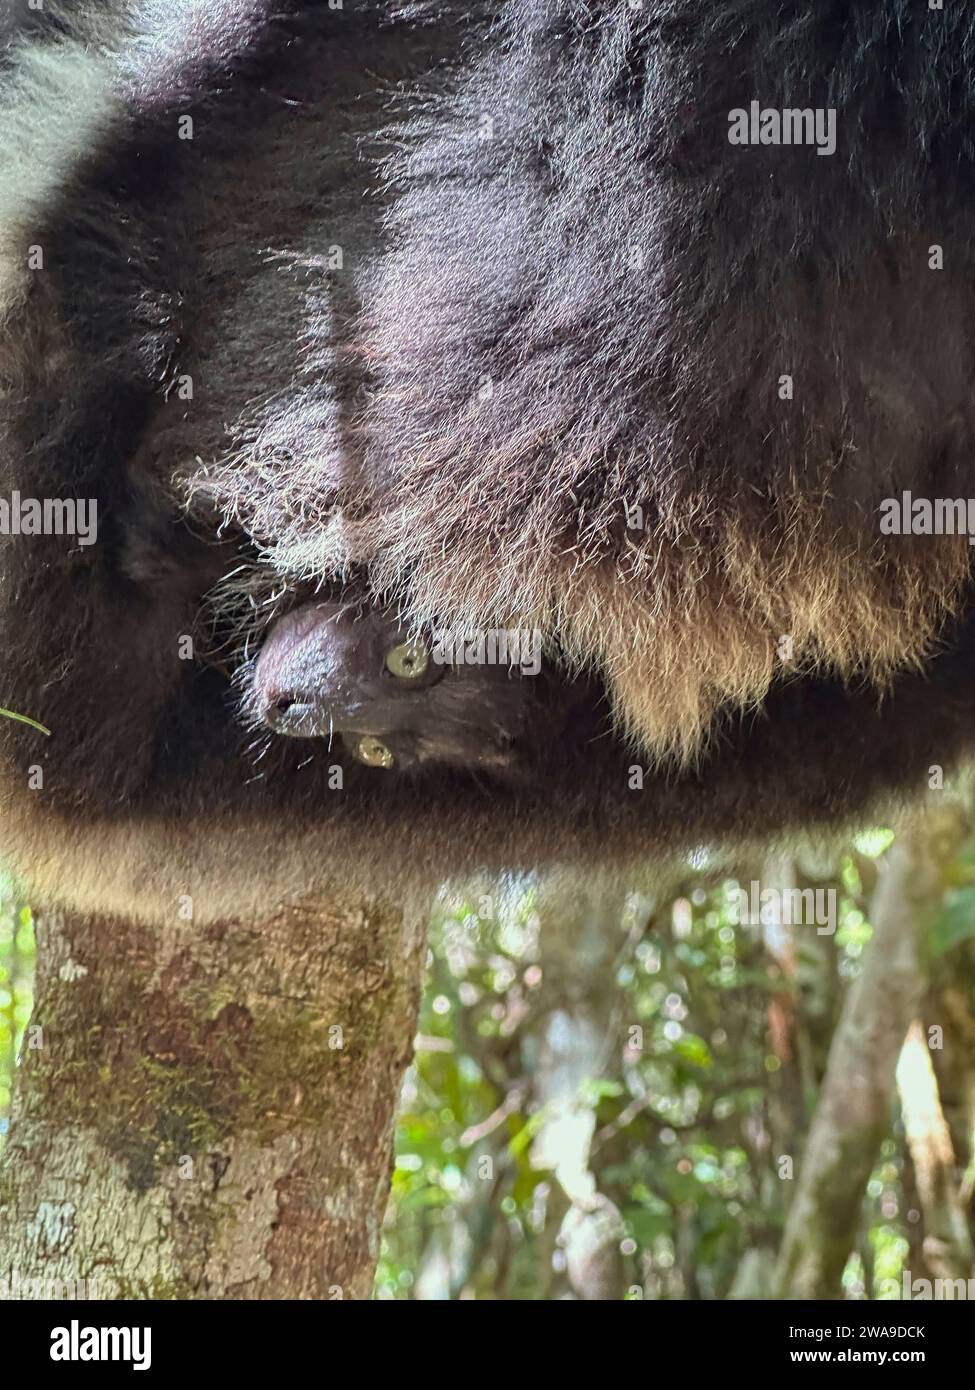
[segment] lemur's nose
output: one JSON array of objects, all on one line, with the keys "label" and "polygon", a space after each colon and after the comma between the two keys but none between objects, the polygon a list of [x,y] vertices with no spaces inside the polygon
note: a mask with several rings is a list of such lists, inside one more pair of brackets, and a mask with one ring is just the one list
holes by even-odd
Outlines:
[{"label": "lemur's nose", "polygon": [[260,711],[262,722],[279,734],[295,737],[313,737],[320,733],[324,721],[312,698],[299,692],[289,691],[279,693],[274,690],[267,692]]}]

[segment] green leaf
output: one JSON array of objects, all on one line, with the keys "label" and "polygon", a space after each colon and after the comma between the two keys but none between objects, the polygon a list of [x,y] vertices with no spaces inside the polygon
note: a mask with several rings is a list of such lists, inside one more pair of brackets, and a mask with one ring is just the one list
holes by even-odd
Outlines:
[{"label": "green leaf", "polygon": [[47,736],[50,736],[50,730],[38,722],[26,716],[0,706],[0,715],[26,724],[41,732]]},{"label": "green leaf", "polygon": [[963,942],[975,936],[975,886],[969,886],[952,893],[930,931],[928,938],[928,950],[933,957],[940,957]]},{"label": "green leaf", "polygon": [[621,1084],[612,1080],[601,1078],[595,1078],[584,1081],[581,1085],[578,1093],[580,1101],[590,1108],[596,1108],[604,1098],[614,1099],[625,1094],[625,1089]]},{"label": "green leaf", "polygon": [[689,1033],[683,1035],[674,1045],[673,1051],[690,1063],[703,1069],[709,1069],[712,1064],[712,1055],[704,1039],[698,1036]]},{"label": "green leaf", "polygon": [[669,1207],[662,1203],[654,1209],[633,1205],[627,1206],[623,1214],[627,1227],[639,1246],[645,1249],[652,1246],[657,1237],[671,1235],[673,1228],[673,1215]]},{"label": "green leaf", "polygon": [[869,858],[877,858],[888,848],[895,838],[893,829],[877,827],[862,832],[854,837],[852,842],[857,851]]}]

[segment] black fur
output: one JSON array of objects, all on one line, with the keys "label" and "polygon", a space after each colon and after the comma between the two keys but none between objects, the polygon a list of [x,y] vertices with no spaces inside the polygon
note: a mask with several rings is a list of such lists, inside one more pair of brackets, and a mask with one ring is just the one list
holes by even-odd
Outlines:
[{"label": "black fur", "polygon": [[[734,0],[713,4],[516,1],[500,6],[365,4],[211,5],[195,30],[148,3],[122,21],[107,4],[116,114],[95,147],[83,150],[28,231],[46,259],[14,298],[3,333],[0,495],[98,497],[100,542],[83,550],[64,537],[0,538],[1,702],[45,722],[51,741],[0,720],[1,800],[8,852],[42,897],[91,905],[60,864],[59,842],[96,824],[103,844],[135,823],[144,856],[163,862],[172,828],[227,824],[268,902],[315,887],[355,861],[364,881],[390,883],[478,867],[529,867],[556,860],[627,865],[666,849],[866,815],[881,796],[921,794],[931,764],[953,765],[970,750],[975,719],[975,637],[964,539],[879,539],[875,508],[888,495],[967,496],[973,489],[975,19],[965,9]],[[517,777],[450,757],[421,760],[405,775],[361,765],[321,739],[260,738],[259,759],[221,664],[251,672],[263,635],[282,612],[318,593],[330,602],[393,604],[405,625],[537,625],[546,641],[546,677],[517,714]],[[668,761],[632,711],[674,675],[653,662],[667,640],[689,665],[726,645],[744,671],[709,675],[696,762]],[[837,153],[729,146],[726,113],[751,101],[838,109]],[[774,605],[782,552],[789,595],[835,588],[797,663],[777,668],[765,632],[788,631]],[[29,44],[60,43],[79,28],[68,5],[50,29],[9,36],[0,94]],[[728,534],[754,542],[756,575],[732,580]],[[219,872],[194,846],[173,867],[174,884]],[[305,865],[273,869],[284,836],[302,842]],[[783,371],[800,385],[795,410],[782,410],[773,385]],[[150,871],[124,863],[105,871],[130,886]],[[622,503],[641,506],[644,531],[630,535]],[[929,243],[945,245],[946,271],[927,269]],[[199,660],[181,660],[179,639],[195,633]],[[26,790],[27,768],[44,765],[43,790]]]}]

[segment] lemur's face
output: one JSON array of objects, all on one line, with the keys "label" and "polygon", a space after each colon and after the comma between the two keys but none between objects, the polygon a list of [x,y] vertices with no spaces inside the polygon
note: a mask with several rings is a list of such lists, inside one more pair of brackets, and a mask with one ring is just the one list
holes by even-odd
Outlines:
[{"label": "lemur's face", "polygon": [[277,733],[294,738],[340,737],[354,757],[370,766],[401,770],[428,762],[499,773],[515,765],[535,703],[531,680],[506,667],[451,665],[438,658],[427,639],[411,639],[382,609],[355,610],[330,602],[310,602],[282,618],[272,629],[256,664],[249,702],[251,716]]}]

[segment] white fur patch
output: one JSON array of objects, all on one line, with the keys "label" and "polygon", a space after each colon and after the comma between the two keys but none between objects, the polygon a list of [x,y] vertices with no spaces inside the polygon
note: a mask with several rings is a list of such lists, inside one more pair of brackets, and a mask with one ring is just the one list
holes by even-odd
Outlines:
[{"label": "white fur patch", "polygon": [[41,42],[22,42],[15,48],[0,81],[0,313],[7,313],[23,294],[29,277],[28,261],[29,247],[43,245],[42,220],[73,173],[94,153],[107,134],[119,107],[112,56],[104,49],[81,37]]}]

